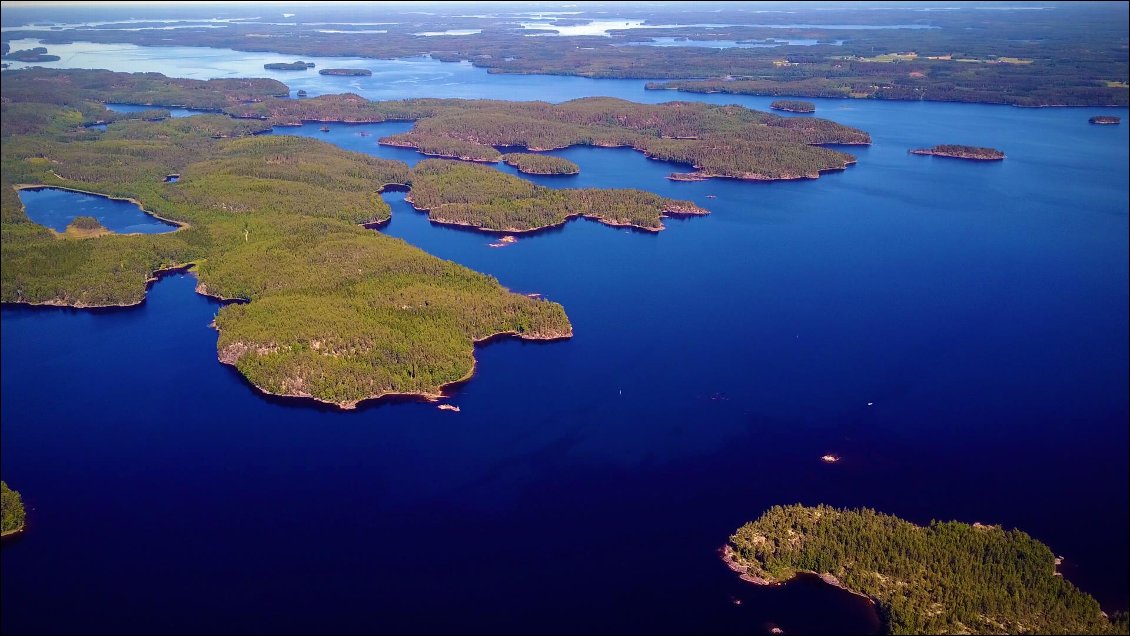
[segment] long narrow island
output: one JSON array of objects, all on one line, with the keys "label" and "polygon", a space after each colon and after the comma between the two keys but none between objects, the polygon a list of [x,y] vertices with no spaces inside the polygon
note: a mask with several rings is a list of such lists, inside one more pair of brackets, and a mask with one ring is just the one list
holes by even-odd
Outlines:
[{"label": "long narrow island", "polygon": [[316,67],[314,62],[305,62],[301,60],[289,63],[284,62],[268,63],[264,64],[264,68],[268,70],[305,70]]},{"label": "long narrow island", "polygon": [[347,69],[329,68],[329,69],[320,69],[318,74],[330,76],[372,76],[372,71],[368,69]]},{"label": "long narrow island", "polygon": [[928,148],[924,148],[909,150],[910,154],[934,156],[979,161],[998,161],[1005,159],[1005,154],[1000,150],[984,147],[978,147],[963,145],[944,144]]},{"label": "long narrow island", "polygon": [[800,113],[813,113],[816,109],[815,104],[811,102],[798,100],[775,100],[770,105],[771,109],[785,112]]},{"label": "long narrow island", "polygon": [[786,582],[802,571],[817,574],[826,582],[865,596],[875,602],[884,621],[884,634],[986,634],[1045,633],[1090,634],[1127,633],[1124,616],[1116,625],[1103,614],[1097,601],[1063,578],[1056,570],[1059,560],[1048,547],[1019,530],[1005,530],[999,526],[935,521],[924,527],[867,508],[848,510],[824,506],[789,505],[770,508],[761,517],[739,528],[723,549],[723,560],[746,581],[763,586]]},{"label": "long narrow island", "polygon": [[580,173],[580,167],[575,163],[566,159],[549,155],[544,155],[532,153],[511,153],[500,156],[503,162],[518,169],[521,173],[540,175],[575,175]]}]

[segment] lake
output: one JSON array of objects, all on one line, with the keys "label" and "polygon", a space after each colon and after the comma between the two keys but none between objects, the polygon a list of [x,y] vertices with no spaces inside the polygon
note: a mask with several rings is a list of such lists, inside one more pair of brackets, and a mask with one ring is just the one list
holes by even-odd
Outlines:
[{"label": "lake", "polygon": [[[733,530],[775,503],[869,506],[923,524],[934,518],[1018,526],[1066,557],[1064,573],[1111,611],[1127,607],[1129,293],[1127,126],[1089,126],[1088,116],[1126,110],[815,100],[818,116],[866,129],[875,141],[848,170],[798,182],[668,181],[677,167],[626,149],[575,148],[552,152],[580,164],[579,176],[530,178],[549,187],[633,187],[695,201],[712,215],[672,221],[655,236],[579,219],[492,250],[493,235],[435,225],[391,191],[392,221],[379,230],[565,306],[577,335],[557,344],[504,340],[477,348],[477,375],[453,392],[458,414],[413,401],[376,402],[350,413],[263,396],[216,359],[215,302],[194,293],[191,274],[165,275],[138,308],[107,311],[2,307],[3,477],[29,504],[29,532],[3,548],[4,632],[655,632],[750,633],[780,626],[787,633],[867,632],[877,627],[866,605],[810,580],[766,591],[738,581],[715,554]],[[427,60],[363,61],[372,79],[263,72],[261,63],[298,57],[185,48],[166,50],[74,44],[91,48],[82,63],[190,77],[271,76],[314,94],[354,91],[371,98],[480,97],[558,101],[596,94],[652,102],[676,99],[767,108],[770,98],[645,91],[641,80],[493,75],[475,67]],[[303,134],[373,155],[416,162],[420,154],[376,144],[410,123],[282,127],[273,134]],[[1009,158],[990,164],[907,155],[908,149],[943,143],[997,147]],[[844,458],[832,466],[819,461],[826,452]]]},{"label": "lake", "polygon": [[145,212],[135,202],[56,188],[21,189],[18,194],[28,216],[31,220],[59,232],[64,232],[69,224],[78,216],[95,217],[104,228],[119,234],[151,234],[175,231],[179,227]]}]

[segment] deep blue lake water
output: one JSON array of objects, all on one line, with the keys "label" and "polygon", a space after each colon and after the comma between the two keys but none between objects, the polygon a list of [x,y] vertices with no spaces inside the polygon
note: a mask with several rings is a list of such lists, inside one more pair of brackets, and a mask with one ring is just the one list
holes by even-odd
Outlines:
[{"label": "deep blue lake water", "polygon": [[[171,274],[152,286],[147,303],[126,311],[2,308],[3,477],[30,505],[29,533],[3,549],[4,632],[435,632],[758,632],[778,624],[788,633],[873,630],[866,607],[811,581],[764,591],[737,581],[714,554],[732,531],[771,505],[796,502],[871,507],[923,523],[936,518],[1019,526],[1066,557],[1065,573],[1110,610],[1127,607],[1129,274],[1127,127],[1089,126],[1086,118],[1115,109],[1025,109],[974,105],[814,100],[819,115],[868,130],[875,140],[855,166],[812,182],[671,182],[664,177],[679,168],[625,149],[576,148],[553,152],[580,164],[580,176],[532,178],[551,187],[636,187],[693,201],[713,211],[709,217],[667,221],[668,229],[653,236],[583,220],[491,250],[492,235],[435,226],[391,192],[393,219],[380,230],[496,278],[515,291],[540,293],[565,305],[577,335],[549,345],[503,340],[478,349],[478,374],[455,392],[456,414],[421,403],[378,403],[347,413],[264,398],[215,358],[214,302],[195,294],[191,275]],[[359,90],[368,97],[456,96],[551,100],[606,93],[639,101],[700,100],[766,108],[771,98],[645,92],[640,81],[493,75],[460,63],[367,60],[374,73]],[[377,137],[408,129],[408,123],[278,129],[274,134],[304,134],[374,155],[414,162],[423,157],[410,150],[377,146]],[[907,149],[942,143],[994,146],[1007,152],[1004,162],[984,164],[908,155]],[[267,75],[217,51],[164,72]],[[127,53],[107,58],[115,70],[146,70],[152,49],[132,67]],[[310,93],[344,91],[341,78],[324,78]],[[818,461],[829,451],[844,458],[833,466]]]},{"label": "deep blue lake water", "polygon": [[129,201],[56,188],[20,189],[19,196],[29,217],[33,221],[62,233],[77,215],[94,217],[107,229],[120,234],[151,234],[175,231],[179,226],[161,220],[145,212],[136,204]]}]

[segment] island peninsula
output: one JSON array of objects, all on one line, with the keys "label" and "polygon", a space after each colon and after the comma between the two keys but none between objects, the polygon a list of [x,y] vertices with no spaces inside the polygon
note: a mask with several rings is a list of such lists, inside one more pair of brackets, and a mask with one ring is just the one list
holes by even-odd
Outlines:
[{"label": "island peninsula", "polygon": [[1098,603],[1055,572],[1059,561],[1048,547],[1019,530],[1005,530],[998,526],[935,521],[924,527],[868,509],[843,510],[825,506],[776,506],[737,530],[723,550],[723,560],[745,580],[762,586],[786,582],[800,572],[813,572],[829,583],[870,598],[878,607],[885,633],[902,634],[990,634],[1045,633],[1101,634],[1126,633],[1125,617],[1116,626],[1101,611]]}]

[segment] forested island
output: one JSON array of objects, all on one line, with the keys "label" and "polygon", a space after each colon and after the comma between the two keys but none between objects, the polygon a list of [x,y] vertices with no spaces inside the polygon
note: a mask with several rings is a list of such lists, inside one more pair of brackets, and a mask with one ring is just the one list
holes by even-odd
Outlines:
[{"label": "forested island", "polygon": [[[818,144],[870,144],[870,136],[863,131],[817,118],[789,118],[740,107],[681,102],[653,105],[633,103],[613,98],[583,98],[559,104],[446,100],[414,100],[398,103],[382,102],[371,105],[368,117],[419,118],[415,127],[408,132],[383,138],[380,143],[418,148],[424,154],[486,162],[498,162],[503,156],[494,146],[520,146],[537,152],[574,146],[629,147],[656,159],[688,164],[696,170],[695,175],[702,178],[723,177],[752,180],[816,178],[824,171],[841,170],[856,161],[854,155],[822,147]],[[259,112],[283,118],[290,104],[269,103],[246,108],[247,113]],[[352,119],[364,116],[354,107]]]},{"label": "forested island", "polygon": [[1116,116],[1094,116],[1089,119],[1089,123],[1100,125],[1116,125],[1120,123],[1120,117]]},{"label": "forested island", "polygon": [[416,209],[428,211],[430,220],[439,223],[466,226],[482,230],[511,233],[532,231],[562,224],[570,218],[581,216],[614,226],[630,226],[649,231],[663,230],[662,218],[666,215],[705,215],[709,212],[688,201],[672,200],[645,191],[626,189],[550,189],[484,166],[437,159],[421,161],[412,171],[412,189],[408,199]]},{"label": "forested island", "polygon": [[30,63],[59,61],[60,56],[48,54],[48,49],[44,47],[36,47],[31,49],[26,49],[14,51],[5,54],[2,59],[6,60]]},{"label": "forested island", "polygon": [[1114,624],[1101,611],[1098,602],[1056,573],[1057,559],[1048,547],[1019,530],[1005,530],[998,526],[935,521],[924,527],[870,509],[846,510],[823,506],[776,506],[737,530],[723,550],[726,562],[747,581],[764,585],[786,582],[800,572],[814,572],[826,581],[866,596],[876,602],[887,634],[1005,634],[1028,633],[1103,634],[1128,633],[1125,615]]},{"label": "forested island", "polygon": [[368,69],[359,69],[353,68],[351,69],[339,68],[320,69],[318,74],[330,76],[372,76],[372,71]]},{"label": "forested island", "polygon": [[[150,122],[124,115],[99,132],[81,124],[113,116],[101,104],[80,95],[130,97],[126,101],[154,101],[155,76],[31,69],[3,73],[2,171],[0,175],[0,298],[3,302],[91,307],[130,305],[144,301],[148,283],[161,271],[193,265],[200,293],[244,302],[224,305],[215,318],[218,357],[266,393],[315,399],[349,409],[366,399],[395,394],[438,397],[444,386],[470,377],[474,369],[474,343],[501,334],[540,340],[571,337],[572,326],[560,304],[508,292],[493,278],[438,258],[360,225],[389,218],[389,207],[379,194],[383,184],[411,184],[412,174],[404,163],[378,159],[307,138],[255,135],[270,128],[267,122],[212,114]],[[143,235],[108,235],[73,241],[29,220],[14,187],[21,184],[70,188],[139,201],[147,211],[186,226],[178,232]],[[277,83],[257,80],[172,81],[161,78],[162,95],[181,100],[187,91],[200,103],[237,104],[252,90],[278,91]],[[177,184],[164,181],[168,174],[180,174]]]},{"label": "forested island", "polygon": [[0,523],[2,523],[2,530],[0,536],[6,536],[19,533],[24,529],[26,514],[20,493],[9,488],[5,482],[0,481]]},{"label": "forested island", "polygon": [[566,159],[554,156],[530,153],[509,153],[501,156],[503,162],[516,168],[522,173],[542,175],[572,175],[579,174],[580,170],[579,166],[575,163]]},{"label": "forested island", "polygon": [[912,149],[909,154],[924,155],[980,161],[996,161],[1005,159],[1005,155],[1002,151],[992,148],[961,145],[943,144],[930,148]]},{"label": "forested island", "polygon": [[770,104],[770,108],[774,110],[778,110],[786,112],[801,113],[812,113],[816,110],[815,106],[812,102],[797,100],[775,100]]},{"label": "forested island", "polygon": [[268,70],[305,70],[316,67],[314,62],[295,61],[290,63],[280,62],[264,64],[264,68]]}]

